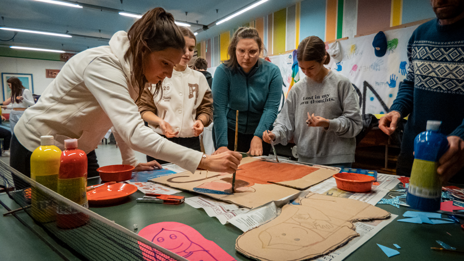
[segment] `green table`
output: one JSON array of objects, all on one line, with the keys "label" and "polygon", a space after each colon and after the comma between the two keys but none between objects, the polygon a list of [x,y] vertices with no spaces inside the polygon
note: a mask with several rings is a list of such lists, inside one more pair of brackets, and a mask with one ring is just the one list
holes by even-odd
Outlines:
[{"label": "green table", "polygon": [[[199,231],[207,239],[212,240],[237,260],[249,260],[235,250],[235,241],[242,231],[230,224],[223,225],[215,218],[209,217],[203,209],[195,209],[186,204],[178,205],[168,205],[148,203],[137,203],[135,199],[144,195],[138,191],[125,202],[118,205],[107,207],[92,207],[91,210],[133,231],[133,225],[137,224],[139,230],[148,225],[159,222],[170,221],[184,223]],[[430,247],[440,247],[435,241],[440,240],[459,249],[464,249],[464,232],[457,223],[440,225],[424,225],[404,223],[395,220],[349,256],[346,260],[389,260],[376,244],[381,244],[392,248],[395,243],[401,246],[400,255],[392,258],[399,260],[464,260],[464,255],[448,252],[439,252],[431,250]],[[379,205],[379,207],[398,215],[400,219],[403,213],[410,209],[403,207],[397,208],[387,205]],[[24,242],[38,242],[38,238],[30,236],[24,238]],[[21,224],[14,224],[14,230],[24,230]],[[193,196],[196,194],[183,192],[178,194],[187,197]],[[0,217],[0,224],[6,218],[12,219],[14,217]],[[0,199],[4,201],[9,201],[5,194]],[[43,248],[36,248],[37,253],[44,252]],[[0,239],[4,236],[2,231]]]}]

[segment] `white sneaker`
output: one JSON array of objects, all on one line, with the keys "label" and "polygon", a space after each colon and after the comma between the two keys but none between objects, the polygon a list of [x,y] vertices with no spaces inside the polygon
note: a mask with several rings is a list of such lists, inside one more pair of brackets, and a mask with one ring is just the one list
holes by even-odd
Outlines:
[{"label": "white sneaker", "polygon": [[2,153],[2,157],[10,157],[10,151],[8,150],[4,150]]}]

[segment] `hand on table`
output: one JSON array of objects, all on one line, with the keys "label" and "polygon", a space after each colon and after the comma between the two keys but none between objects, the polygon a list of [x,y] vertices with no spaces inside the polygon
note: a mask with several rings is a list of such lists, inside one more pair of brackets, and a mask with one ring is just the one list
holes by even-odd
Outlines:
[{"label": "hand on table", "polygon": [[452,177],[461,169],[464,167],[464,141],[460,137],[456,136],[449,136],[448,139],[449,145],[449,149],[445,153],[439,160],[439,166],[437,170],[438,173],[442,182],[446,182]]},{"label": "hand on table", "polygon": [[171,125],[167,122],[163,120],[163,121],[160,122],[159,126],[163,133],[167,138],[172,138],[176,136],[180,132],[174,132],[174,131]]},{"label": "hand on table", "polygon": [[379,127],[385,134],[390,135],[396,130],[398,122],[401,116],[399,112],[397,111],[391,111],[380,119],[379,123]]},{"label": "hand on table", "polygon": [[197,137],[202,133],[204,129],[204,125],[203,124],[200,120],[196,120],[194,123],[193,128],[194,132],[194,136]]},{"label": "hand on table", "polygon": [[225,146],[219,148],[211,155],[216,155],[224,152],[231,151]]},{"label": "hand on table", "polygon": [[267,130],[263,132],[263,141],[270,144],[272,140],[273,141],[274,141],[276,137],[274,133],[271,131],[270,131]]},{"label": "hand on table", "polygon": [[135,167],[134,171],[145,171],[157,169],[162,169],[162,166],[155,160],[145,163],[140,163]]},{"label": "hand on table", "polygon": [[222,153],[209,156],[206,156],[206,158],[202,159],[198,167],[200,169],[205,169],[211,171],[231,173],[234,173],[237,169],[242,157],[240,153],[231,151],[227,151]]},{"label": "hand on table", "polygon": [[250,144],[250,148],[248,152],[246,153],[252,156],[260,156],[263,154],[262,141],[260,137],[254,136]]},{"label": "hand on table", "polygon": [[314,113],[311,116],[308,111],[307,114],[308,118],[306,121],[308,127],[321,127],[328,128],[329,126],[329,120],[319,116],[315,116]]}]

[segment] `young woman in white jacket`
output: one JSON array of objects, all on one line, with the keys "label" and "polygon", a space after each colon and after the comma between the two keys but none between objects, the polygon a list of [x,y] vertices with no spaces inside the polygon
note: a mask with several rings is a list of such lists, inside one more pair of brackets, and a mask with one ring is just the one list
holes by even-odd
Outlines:
[{"label": "young woman in white jacket", "polygon": [[146,84],[155,84],[158,90],[164,78],[171,77],[174,65],[178,64],[184,52],[185,42],[182,34],[174,22],[174,17],[161,8],[156,8],[149,11],[131,27],[128,33],[121,31],[114,34],[108,45],[86,50],[72,57],[64,66],[52,83],[47,87],[38,103],[26,111],[17,124],[12,141],[10,165],[30,177],[30,158],[32,151],[40,145],[40,136],[45,135],[53,135],[57,146],[63,149],[63,141],[68,138],[78,138],[79,148],[88,153],[95,149],[108,130],[114,125],[115,136],[120,148],[124,164],[136,165],[136,170],[150,170],[159,165],[156,161],[145,163],[137,162],[132,149],[157,158],[174,163],[192,172],[198,168],[231,173],[235,171],[241,159],[241,154],[230,152],[212,156],[207,156],[169,141],[145,126],[135,102],[140,96]]},{"label": "young woman in white jacket", "polygon": [[[212,121],[213,115],[213,101],[211,91],[208,83],[204,75],[197,71],[191,69],[187,66],[193,55],[196,43],[196,38],[193,33],[186,27],[180,27],[186,43],[185,52],[179,63],[175,65],[172,77],[165,79],[162,83],[162,91],[155,94],[156,89],[150,87],[146,88],[137,103],[142,117],[154,131],[171,141],[183,146],[199,151],[201,151],[200,140],[198,136],[203,132],[204,127],[209,125]],[[151,161],[155,159],[147,154],[147,161]],[[157,159],[156,160],[162,164],[167,162]]]}]

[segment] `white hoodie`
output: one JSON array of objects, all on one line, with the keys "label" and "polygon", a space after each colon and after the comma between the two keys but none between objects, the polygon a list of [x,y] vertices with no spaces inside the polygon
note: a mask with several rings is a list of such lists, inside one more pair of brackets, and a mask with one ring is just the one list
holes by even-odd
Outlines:
[{"label": "white hoodie", "polygon": [[113,35],[108,46],[99,47],[86,50],[72,57],[64,66],[58,75],[46,89],[36,105],[26,110],[16,126],[14,132],[20,143],[30,151],[34,151],[40,144],[40,135],[54,135],[58,148],[63,149],[64,139],[75,138],[79,140],[79,148],[88,153],[95,149],[109,129],[114,126],[116,139],[120,148],[124,164],[137,165],[138,163],[131,148],[140,152],[178,165],[192,172],[195,171],[201,160],[202,153],[184,147],[166,140],[149,128],[145,126],[135,103],[138,93],[130,83],[131,61],[123,58],[129,47],[129,43],[126,32],[120,31]]}]

